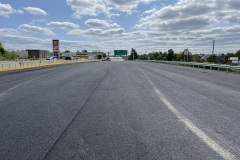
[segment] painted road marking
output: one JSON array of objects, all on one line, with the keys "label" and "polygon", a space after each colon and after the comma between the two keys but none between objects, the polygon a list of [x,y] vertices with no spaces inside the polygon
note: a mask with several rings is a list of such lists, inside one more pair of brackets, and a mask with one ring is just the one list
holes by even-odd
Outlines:
[{"label": "painted road marking", "polygon": [[153,87],[155,92],[158,96],[159,98],[166,106],[179,120],[181,122],[190,130],[200,139],[211,148],[218,154],[223,158],[227,160],[236,160],[237,158],[231,153],[226,149],[221,146],[215,141],[207,135],[200,129],[190,120],[186,117],[173,106],[167,99],[150,79],[146,74],[142,72],[149,82]]}]

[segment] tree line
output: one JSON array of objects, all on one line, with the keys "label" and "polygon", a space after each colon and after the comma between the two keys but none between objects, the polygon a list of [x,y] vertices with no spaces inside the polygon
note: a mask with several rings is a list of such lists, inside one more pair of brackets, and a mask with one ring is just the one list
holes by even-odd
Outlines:
[{"label": "tree line", "polygon": [[240,50],[235,53],[231,53],[223,54],[225,53],[217,54],[208,55],[200,54],[194,54],[190,52],[189,52],[188,56],[184,55],[184,52],[176,53],[175,53],[173,49],[170,49],[166,52],[160,52],[162,51],[157,52],[153,52],[146,54],[139,55],[137,56],[139,60],[156,60],[175,61],[181,61],[198,62],[205,62],[222,63],[226,63],[230,57],[238,57],[240,60]]}]

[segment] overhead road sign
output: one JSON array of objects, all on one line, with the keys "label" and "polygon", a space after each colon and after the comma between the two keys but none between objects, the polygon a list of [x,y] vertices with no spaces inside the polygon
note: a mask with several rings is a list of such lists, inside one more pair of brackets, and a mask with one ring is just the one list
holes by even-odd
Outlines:
[{"label": "overhead road sign", "polygon": [[127,55],[127,50],[114,50],[114,55],[116,56],[120,56]]}]

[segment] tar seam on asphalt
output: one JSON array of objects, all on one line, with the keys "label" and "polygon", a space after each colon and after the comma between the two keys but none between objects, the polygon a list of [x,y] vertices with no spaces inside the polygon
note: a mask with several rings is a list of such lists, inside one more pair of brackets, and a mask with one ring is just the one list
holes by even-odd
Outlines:
[{"label": "tar seam on asphalt", "polygon": [[86,100],[80,108],[78,112],[77,112],[69,123],[65,128],[63,131],[56,140],[52,146],[47,152],[43,158],[44,159],[46,159],[52,151],[53,150],[55,146],[61,138],[62,136],[67,130],[74,121],[78,115],[79,115],[81,111],[84,107],[85,105],[96,90],[98,87],[108,74],[112,66],[107,70],[107,71],[103,77],[96,86],[90,94]]}]

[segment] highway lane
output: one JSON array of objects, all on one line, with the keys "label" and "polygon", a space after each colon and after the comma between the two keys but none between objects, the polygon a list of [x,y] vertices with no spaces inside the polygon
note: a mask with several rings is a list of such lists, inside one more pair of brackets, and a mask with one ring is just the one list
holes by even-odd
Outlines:
[{"label": "highway lane", "polygon": [[143,62],[101,62],[95,63],[76,64],[41,70],[27,72],[22,81],[11,81],[7,84],[7,79],[21,79],[21,74],[13,74],[0,77],[0,83],[3,82],[8,86],[0,91],[0,145],[0,157],[4,159],[144,159],[240,159],[240,140],[239,136],[240,130],[240,90],[239,75],[237,74],[175,66]]},{"label": "highway lane", "polygon": [[[90,63],[78,64],[62,66],[40,70],[20,73],[15,74],[1,75],[0,79],[0,83],[4,82],[7,87],[5,90],[1,90],[0,97],[0,126],[1,130],[0,135],[0,155],[1,159],[42,159],[58,138],[95,89],[109,69],[111,64]],[[14,79],[18,79],[20,81],[14,81]],[[7,79],[9,79],[9,83],[7,84]]]}]

